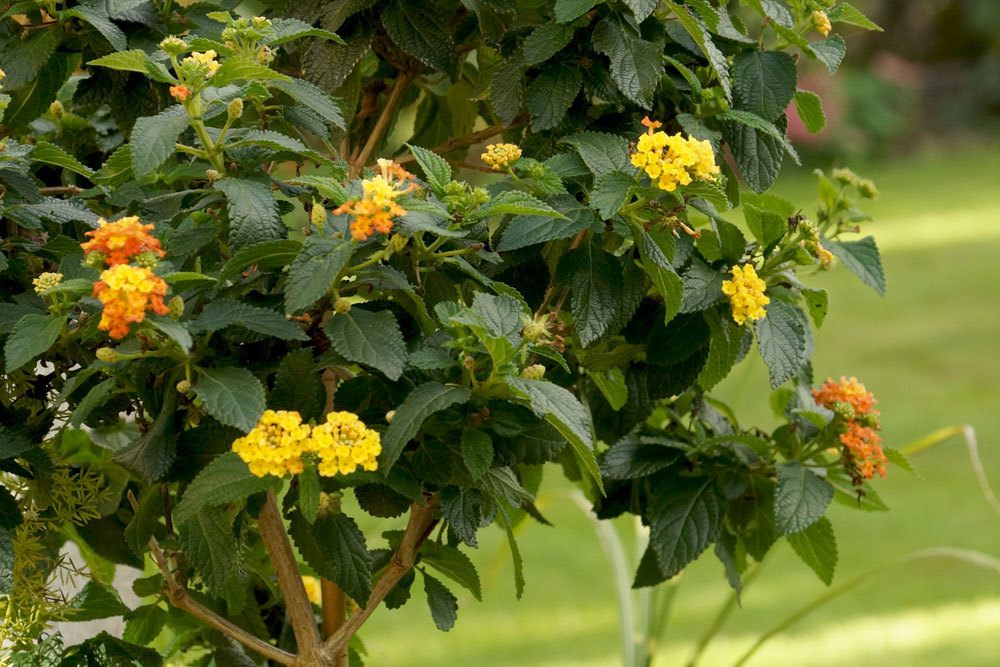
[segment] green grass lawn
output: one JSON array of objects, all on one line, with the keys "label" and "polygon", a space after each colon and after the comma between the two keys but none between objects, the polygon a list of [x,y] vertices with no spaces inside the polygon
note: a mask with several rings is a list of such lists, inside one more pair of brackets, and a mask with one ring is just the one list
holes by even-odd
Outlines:
[{"label": "green grass lawn", "polygon": [[[1000,355],[1000,272],[997,268],[1000,255],[1000,152],[995,145],[945,154],[927,154],[859,170],[877,181],[883,196],[868,207],[877,222],[870,227],[882,247],[889,284],[887,297],[880,298],[842,269],[812,280],[831,291],[832,308],[817,341],[816,376],[858,375],[879,398],[886,444],[900,445],[949,423],[970,423],[976,428],[986,468],[1000,486]],[[435,629],[422,602],[375,615],[362,633],[374,665],[442,665],[575,667],[620,665],[617,607],[611,575],[589,520],[564,497],[565,485],[551,474],[539,502],[556,527],[522,524],[520,542],[527,566],[525,598],[515,602],[508,552],[497,530],[486,531],[476,559],[484,578],[484,604],[461,593],[458,625],[447,635]],[[944,560],[894,568],[822,609],[764,647],[749,664],[758,666],[889,665],[993,666],[1000,663],[1000,575]],[[893,467],[887,480],[875,482],[891,513],[865,513],[838,505],[831,510],[841,558],[834,585],[874,565],[919,548],[943,545],[980,549],[1000,558],[1000,519],[981,498],[963,446],[957,439],[917,458],[918,477]],[[767,628],[826,589],[784,544],[773,553],[701,664],[728,666]],[[684,665],[695,640],[728,594],[719,563],[708,554],[682,574],[672,625],[666,631],[659,666]],[[753,355],[719,389],[751,425],[768,423],[766,374]],[[787,175],[779,190],[804,205],[815,200],[814,180],[804,171]],[[424,597],[418,581],[413,593]]]}]

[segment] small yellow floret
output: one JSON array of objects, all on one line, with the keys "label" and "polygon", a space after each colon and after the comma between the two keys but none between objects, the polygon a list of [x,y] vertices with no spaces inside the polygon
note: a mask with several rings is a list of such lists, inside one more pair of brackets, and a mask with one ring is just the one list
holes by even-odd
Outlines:
[{"label": "small yellow floret", "polygon": [[705,180],[714,180],[720,171],[710,142],[684,137],[680,134],[669,135],[662,131],[654,131],[660,124],[647,118],[643,122],[648,128],[647,133],[640,136],[631,157],[632,164],[645,172],[659,188],[668,191],[674,191],[678,185],[689,185],[694,179]]},{"label": "small yellow floret", "polygon": [[771,301],[765,294],[766,284],[757,275],[753,266],[748,264],[743,266],[736,265],[732,269],[733,280],[725,280],[722,285],[722,291],[729,299],[734,320],[738,325],[743,325],[747,319],[758,320],[766,316],[765,306]]},{"label": "small yellow floret", "polygon": [[262,415],[257,426],[246,435],[234,441],[231,449],[245,461],[253,474],[259,477],[269,474],[280,477],[288,473],[296,474],[303,470],[302,454],[308,449],[310,430],[309,426],[302,423],[301,416],[297,412],[267,410]]},{"label": "small yellow floret", "polygon": [[486,147],[486,151],[481,155],[481,159],[495,171],[499,171],[507,167],[521,158],[522,154],[520,147],[515,144],[509,143],[503,144],[491,144]]},{"label": "small yellow floret", "polygon": [[181,64],[186,64],[191,63],[204,68],[206,77],[212,77],[222,65],[216,60],[218,53],[214,50],[209,50],[205,52],[194,52],[188,57],[183,60]]},{"label": "small yellow floret", "polygon": [[339,474],[349,474],[355,472],[359,467],[367,471],[377,470],[377,458],[381,451],[380,433],[369,429],[354,413],[341,411],[328,413],[325,423],[318,425],[313,429],[310,445],[310,450],[318,455],[318,473],[323,476],[333,476]]},{"label": "small yellow floret", "polygon": [[32,281],[35,293],[41,294],[61,284],[63,277],[62,273],[45,272],[41,274]]},{"label": "small yellow floret", "polygon": [[832,24],[827,14],[821,10],[814,10],[811,15],[811,21],[814,29],[821,35],[825,37],[828,36],[832,29]]}]

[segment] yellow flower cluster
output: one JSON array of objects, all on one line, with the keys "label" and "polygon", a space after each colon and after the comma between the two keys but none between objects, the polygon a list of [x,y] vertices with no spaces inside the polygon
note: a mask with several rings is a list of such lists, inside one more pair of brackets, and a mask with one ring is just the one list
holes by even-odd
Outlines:
[{"label": "yellow flower cluster", "polygon": [[46,272],[41,274],[32,281],[35,293],[41,294],[57,286],[62,282],[63,274],[59,273]]},{"label": "yellow flower cluster", "polygon": [[377,457],[381,452],[380,434],[368,428],[355,414],[343,411],[328,413],[326,422],[313,428],[311,442],[312,450],[319,456],[318,473],[324,476],[333,476],[339,473],[348,474],[355,472],[359,466],[367,471],[374,471],[377,467]]},{"label": "yellow flower cluster", "polygon": [[[362,199],[350,200],[333,211],[334,215],[350,214],[355,218],[350,224],[352,240],[364,241],[375,233],[388,234],[392,229],[395,218],[405,215],[406,211],[395,200],[399,197],[412,191],[418,187],[412,181],[413,176],[400,166],[387,159],[378,159],[380,173],[362,182]],[[396,187],[410,180],[409,185],[403,189]]]},{"label": "yellow flower cluster", "polygon": [[832,29],[832,24],[827,14],[821,10],[814,10],[811,15],[811,20],[813,28],[821,35],[824,37],[828,36]]},{"label": "yellow flower cluster", "polygon": [[645,172],[659,188],[668,191],[674,191],[678,185],[689,185],[694,179],[707,180],[714,180],[720,171],[710,142],[684,137],[680,134],[669,135],[663,131],[653,131],[662,126],[660,122],[644,118],[643,123],[649,130],[637,140],[636,150],[631,155],[631,163]]},{"label": "yellow flower cluster", "polygon": [[181,61],[181,65],[187,65],[193,69],[197,68],[203,71],[206,78],[213,76],[222,65],[216,60],[218,53],[214,50],[209,50],[205,52],[193,52],[189,57],[185,58]]},{"label": "yellow flower cluster", "polygon": [[312,427],[303,423],[298,412],[266,410],[262,415],[256,427],[246,435],[234,441],[231,449],[245,461],[253,474],[260,477],[268,474],[278,476],[302,473],[306,460],[316,460],[319,475],[330,476],[355,472],[360,467],[371,472],[377,469],[377,457],[381,452],[380,436],[376,431],[370,430],[355,414],[348,412],[330,412],[325,423]]},{"label": "yellow flower cluster", "polygon": [[722,291],[729,299],[734,320],[738,325],[743,325],[747,319],[758,320],[767,316],[764,308],[771,300],[765,295],[766,283],[758,277],[753,266],[748,264],[743,266],[736,265],[732,269],[733,280],[725,280],[722,285]]},{"label": "yellow flower cluster", "polygon": [[504,144],[492,144],[487,146],[485,152],[481,154],[481,159],[495,171],[499,171],[508,167],[508,166],[522,157],[522,150],[516,144],[506,143]]}]

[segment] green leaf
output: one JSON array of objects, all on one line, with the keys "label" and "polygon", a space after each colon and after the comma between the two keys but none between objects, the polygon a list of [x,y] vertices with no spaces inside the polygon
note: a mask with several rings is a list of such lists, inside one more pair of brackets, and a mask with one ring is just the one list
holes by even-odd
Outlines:
[{"label": "green leaf", "polygon": [[513,120],[521,109],[524,93],[523,78],[525,67],[523,60],[519,57],[514,57],[502,63],[494,69],[490,87],[490,105],[497,116],[506,124],[511,124]]},{"label": "green leaf", "polygon": [[406,364],[406,347],[395,316],[389,311],[372,312],[353,307],[348,313],[334,314],[325,325],[325,331],[334,349],[346,359],[375,368],[394,381],[401,376]]},{"label": "green leaf", "polygon": [[111,635],[105,630],[95,636],[69,649],[62,661],[58,663],[61,667],[89,667],[93,665],[107,665],[111,667],[163,667],[163,658],[154,650],[126,642]]},{"label": "green leaf", "polygon": [[206,411],[221,423],[247,432],[254,428],[265,408],[264,387],[251,372],[243,368],[227,367],[209,369],[199,368],[199,377],[195,385],[196,394],[203,401]]},{"label": "green leaf", "polygon": [[464,463],[473,481],[480,479],[493,464],[494,452],[492,442],[488,434],[483,431],[474,429],[465,429],[462,433],[460,444],[461,451]]},{"label": "green leaf", "polygon": [[174,523],[180,525],[186,523],[204,508],[216,507],[247,498],[251,495],[269,490],[276,490],[281,488],[281,479],[270,475],[258,477],[251,472],[245,462],[235,452],[227,452],[218,456],[205,466],[202,470],[186,488],[182,497],[173,512]]},{"label": "green leaf", "polygon": [[557,239],[569,238],[574,236],[588,227],[587,223],[568,218],[554,218],[547,216],[533,216],[527,215],[512,217],[505,227],[499,242],[496,247],[498,251],[505,252]]},{"label": "green leaf", "polygon": [[777,465],[778,483],[774,506],[775,510],[776,527],[782,536],[803,531],[823,516],[833,497],[834,491],[832,486],[800,463],[791,462]]},{"label": "green leaf", "polygon": [[713,478],[678,478],[669,484],[660,484],[655,490],[648,509],[650,528],[649,544],[655,556],[657,565],[665,578],[673,577],[694,560],[715,541],[721,522],[722,510],[719,495]]},{"label": "green leaf", "polygon": [[241,56],[231,56],[225,60],[210,80],[213,86],[221,87],[236,81],[267,81],[269,86],[271,80],[282,80],[287,81],[291,78],[259,63],[255,60]]},{"label": "green leaf", "polygon": [[834,35],[825,40],[811,42],[805,52],[809,55],[823,63],[831,75],[837,71],[846,53],[846,45],[842,37],[838,35]]},{"label": "green leaf", "polygon": [[676,461],[684,447],[682,443],[655,438],[641,438],[630,435],[626,435],[607,450],[601,463],[602,474],[610,480],[630,480],[649,476]]},{"label": "green leaf", "polygon": [[0,529],[8,530],[12,530],[23,523],[23,514],[15,498],[6,486],[0,485]]},{"label": "green leaf", "polygon": [[311,308],[331,288],[350,258],[354,248],[350,241],[313,235],[307,237],[299,255],[292,261],[285,293],[285,309],[288,314]]},{"label": "green leaf", "polygon": [[409,393],[405,400],[396,408],[394,418],[382,438],[382,452],[379,458],[379,469],[386,473],[398,459],[407,443],[416,435],[421,425],[431,414],[445,409],[453,405],[466,403],[472,394],[464,387],[453,385],[445,385],[435,382],[428,382],[417,387]]},{"label": "green leaf", "polygon": [[178,394],[174,391],[167,391],[152,426],[134,442],[114,453],[114,460],[147,482],[157,481],[167,474],[176,459],[176,451],[177,431],[176,426]]},{"label": "green leaf", "polygon": [[70,418],[68,423],[74,427],[79,427],[87,418],[94,409],[104,404],[112,390],[116,387],[117,383],[116,378],[107,378],[90,389],[77,405]]},{"label": "green leaf", "polygon": [[189,352],[193,344],[192,338],[186,324],[161,316],[152,316],[146,319],[151,325],[161,333],[174,342],[185,352]]},{"label": "green leaf", "polygon": [[470,558],[456,547],[437,542],[427,542],[421,549],[420,562],[433,568],[442,574],[470,591],[477,600],[482,601],[481,584],[480,579],[475,567]]},{"label": "green leaf", "polygon": [[317,86],[307,81],[296,78],[287,78],[268,81],[267,85],[271,88],[279,90],[318,115],[327,123],[342,129],[345,127],[345,121],[339,105],[325,92]]},{"label": "green leaf", "polygon": [[302,248],[302,244],[293,240],[278,240],[274,241],[266,241],[246,247],[234,253],[221,270],[217,278],[221,282],[237,277],[243,270],[252,265],[256,266],[258,271],[265,271],[281,268],[292,263]]},{"label": "green leaf", "polygon": [[673,244],[673,240],[668,230],[653,230],[647,231],[636,228],[635,233],[641,232],[639,245],[640,258],[644,270],[663,299],[665,310],[664,323],[669,322],[679,312],[682,302],[685,287],[683,282],[677,274],[663,250],[667,243]]},{"label": "green leaf", "polygon": [[31,153],[31,158],[33,162],[40,162],[57,166],[64,168],[86,177],[91,178],[95,172],[67,153],[61,148],[49,142],[41,141],[34,148]]},{"label": "green leaf", "polygon": [[308,340],[308,336],[304,333],[299,325],[287,319],[281,314],[267,308],[253,306],[244,302],[224,298],[211,301],[191,323],[191,331],[196,334],[215,331],[237,325],[264,335],[286,340]]},{"label": "green leaf", "polygon": [[663,44],[641,39],[621,15],[611,15],[600,22],[595,29],[593,35],[594,49],[609,57],[611,78],[624,96],[644,109],[651,108],[655,90],[663,75]]},{"label": "green leaf", "polygon": [[495,196],[488,202],[472,211],[468,218],[475,220],[482,219],[492,216],[510,214],[516,214],[562,218],[566,217],[547,204],[527,193],[517,190],[507,190]]},{"label": "green leaf", "polygon": [[594,186],[590,193],[589,198],[590,205],[597,208],[602,220],[608,220],[618,213],[619,209],[631,198],[631,191],[636,185],[635,179],[632,175],[618,171],[603,174],[595,179]]},{"label": "green leaf", "polygon": [[775,524],[774,502],[776,485],[772,479],[761,475],[750,475],[747,490],[732,502],[729,519],[737,528],[742,542],[748,554],[759,562],[763,560],[777,539],[777,530]]},{"label": "green leaf", "polygon": [[761,51],[751,50],[738,57],[733,63],[734,89],[735,102],[738,108],[751,112],[769,121],[773,121],[783,114],[796,91],[797,73],[794,58],[784,51]]},{"label": "green leaf", "polygon": [[446,185],[452,180],[452,168],[445,159],[428,149],[407,144],[408,147],[423,171],[425,179],[436,194],[442,194]]},{"label": "green leaf", "polygon": [[160,485],[151,485],[144,489],[139,500],[138,508],[124,530],[124,536],[127,544],[134,554],[141,557],[147,551],[149,539],[154,535],[156,528],[163,513],[163,496]]},{"label": "green leaf", "polygon": [[125,641],[142,646],[151,643],[159,634],[169,618],[169,614],[154,603],[136,608],[125,615],[125,626],[122,637]]},{"label": "green leaf", "polygon": [[562,25],[555,23],[544,23],[534,29],[524,40],[522,44],[522,52],[525,66],[531,66],[544,62],[559,52],[568,45],[574,34],[574,29],[570,26]]},{"label": "green leaf", "polygon": [[624,0],[624,4],[631,10],[634,15],[637,22],[640,23],[650,16],[658,5],[658,0]]},{"label": "green leaf", "polygon": [[476,533],[484,523],[484,505],[486,501],[482,492],[475,488],[464,488],[448,487],[441,491],[441,509],[442,519],[461,541],[473,547],[477,547]]},{"label": "green leaf", "polygon": [[180,104],[169,107],[155,116],[138,118],[134,123],[130,137],[131,144],[135,147],[141,146],[142,150],[133,150],[131,155],[132,159],[132,168],[136,178],[141,178],[154,171],[173,155],[179,136],[188,126],[188,118]]},{"label": "green leaf", "polygon": [[512,559],[516,598],[519,600],[523,595],[525,584],[523,569],[523,560],[518,546],[515,537],[510,520],[505,511],[502,510],[497,513],[497,520],[504,528],[511,554]]},{"label": "green leaf", "polygon": [[814,289],[802,288],[801,293],[807,306],[807,310],[817,328],[821,327],[827,314],[829,306],[829,299],[827,291],[822,289]]},{"label": "green leaf", "polygon": [[65,34],[63,30],[42,29],[29,32],[24,40],[18,39],[13,32],[6,32],[3,49],[0,53],[0,67],[6,73],[4,89],[11,91],[27,86],[37,79],[45,66],[53,60],[52,56]]},{"label": "green leaf", "polygon": [[13,591],[13,583],[14,555],[13,540],[14,532],[5,528],[0,527],[0,594],[9,596]]},{"label": "green leaf", "polygon": [[731,99],[732,93],[732,84],[726,57],[714,43],[701,20],[688,12],[687,8],[674,2],[667,0],[666,4],[676,15],[678,20],[704,54],[724,91],[727,99]]},{"label": "green leaf", "polygon": [[766,316],[756,322],[756,333],[759,351],[768,369],[772,388],[776,388],[795,375],[806,361],[807,340],[802,319],[793,307],[773,298],[766,308]]},{"label": "green leaf", "polygon": [[556,0],[554,7],[555,17],[557,23],[567,23],[576,19],[588,12],[598,4],[602,4],[604,0]]},{"label": "green leaf", "polygon": [[883,447],[883,450],[889,462],[906,471],[914,475],[918,475],[907,456],[897,449],[890,447]]},{"label": "green leaf", "polygon": [[818,95],[809,91],[799,90],[794,94],[794,100],[796,111],[799,117],[808,130],[813,133],[818,133],[825,127],[826,119],[823,109],[822,102]]},{"label": "green leaf", "polygon": [[321,491],[319,477],[315,466],[310,464],[305,466],[303,470],[297,477],[299,495],[298,506],[307,522],[311,524],[316,520],[321,500]]},{"label": "green leaf", "polygon": [[119,51],[90,61],[86,64],[93,66],[98,66],[116,70],[137,72],[161,83],[177,83],[174,78],[163,65],[152,60],[150,56],[141,50],[135,50]]},{"label": "green leaf", "polygon": [[622,302],[622,268],[615,256],[598,248],[593,244],[589,243],[569,256],[574,265],[570,283],[572,291],[572,311],[576,334],[584,348],[603,337],[615,319]]},{"label": "green leaf", "polygon": [[13,329],[4,346],[5,369],[8,374],[20,368],[39,355],[47,351],[56,341],[59,337],[65,321],[64,316],[52,315],[30,314],[21,318]]},{"label": "green leaf", "polygon": [[423,575],[425,591],[432,618],[437,628],[442,631],[448,631],[453,627],[457,619],[457,598],[440,581],[428,574],[425,570],[421,569]]},{"label": "green leaf", "polygon": [[60,12],[60,19],[71,18],[77,18],[91,25],[97,32],[101,34],[117,52],[126,49],[128,45],[125,33],[112,21],[106,13],[86,4],[80,4],[68,10]]},{"label": "green leaf", "polygon": [[546,67],[532,82],[528,87],[525,102],[531,117],[531,131],[538,132],[554,128],[560,124],[579,93],[582,82],[582,74],[579,69],[560,64]]},{"label": "green leaf", "polygon": [[310,24],[295,18],[271,18],[271,31],[260,43],[273,46],[282,44],[305,37],[317,37],[340,44],[344,44],[343,40],[333,32],[320,28],[315,28]]},{"label": "green leaf", "polygon": [[885,296],[886,286],[886,279],[879,252],[874,238],[870,236],[854,241],[840,241],[826,242],[825,244],[836,257],[853,273],[881,296]]},{"label": "green leaf", "polygon": [[734,154],[740,173],[747,184],[754,192],[761,193],[769,189],[779,174],[784,157],[784,149],[782,141],[752,127],[735,123],[729,123],[724,126],[724,137]]},{"label": "green leaf", "polygon": [[828,587],[831,583],[838,560],[838,550],[832,524],[826,517],[822,517],[803,531],[787,535],[786,538],[796,553],[817,575]]},{"label": "green leaf", "polygon": [[277,240],[286,236],[287,230],[278,214],[278,208],[268,180],[254,178],[225,178],[215,183],[214,187],[225,195],[228,202],[229,234],[229,245],[234,251],[266,241]]},{"label": "green leaf", "polygon": [[179,526],[180,544],[189,562],[194,565],[213,595],[226,600],[231,613],[236,613],[246,604],[246,587],[240,579],[240,573],[243,569],[241,551],[236,541],[230,522],[225,516],[221,509],[205,507],[195,513]]},{"label": "green leaf", "polygon": [[759,208],[744,201],[743,210],[747,227],[751,233],[760,243],[763,249],[768,249],[784,236],[788,229],[788,222],[784,217],[772,210]]},{"label": "green leaf", "polygon": [[454,59],[454,45],[450,31],[438,23],[438,17],[426,7],[401,0],[393,0],[381,11],[381,22],[392,41],[403,51],[431,68],[441,71],[451,71]]},{"label": "green leaf", "polygon": [[529,380],[522,378],[508,378],[507,382],[514,392],[521,397],[532,410],[552,425],[568,442],[581,469],[603,493],[604,489],[600,474],[593,451],[593,426],[590,414],[574,395],[564,388],[547,381]]},{"label": "green leaf", "polygon": [[720,312],[717,308],[706,312],[705,317],[711,332],[708,357],[702,370],[698,377],[698,382],[701,387],[707,390],[715,386],[727,376],[738,358],[742,349],[746,333],[746,329],[736,324],[725,310]]},{"label": "green leaf", "polygon": [[621,171],[625,173],[634,173],[635,169],[631,165],[628,155],[628,141],[623,137],[604,133],[587,131],[578,133],[565,137],[561,141],[573,147],[579,154],[585,164],[595,177],[614,171]]},{"label": "green leaf", "polygon": [[880,26],[872,21],[859,10],[851,4],[844,2],[840,2],[828,11],[828,16],[831,22],[835,22],[844,23],[856,26],[869,30],[882,32],[884,30]]},{"label": "green leaf", "polygon": [[297,511],[290,515],[290,534],[303,558],[318,575],[335,583],[349,596],[364,608],[371,592],[372,558],[368,550],[363,533],[352,518],[342,513],[330,513],[317,517],[314,523],[308,523],[302,513]]},{"label": "green leaf", "polygon": [[679,313],[690,313],[708,309],[723,298],[722,287],[724,276],[699,259],[695,257],[681,275],[683,282],[683,294]]},{"label": "green leaf", "polygon": [[601,392],[604,397],[613,410],[618,411],[626,404],[628,397],[628,391],[622,371],[618,368],[601,371],[588,371],[588,376]]},{"label": "green leaf", "polygon": [[269,397],[268,407],[278,410],[292,410],[298,412],[306,422],[311,419],[321,420],[325,404],[325,390],[321,377],[314,364],[311,349],[303,348],[289,353],[280,363],[275,376],[274,385]]},{"label": "green leaf", "polygon": [[95,581],[91,580],[87,582],[83,589],[70,600],[68,606],[68,620],[74,622],[88,621],[124,615],[129,611],[114,591]]}]

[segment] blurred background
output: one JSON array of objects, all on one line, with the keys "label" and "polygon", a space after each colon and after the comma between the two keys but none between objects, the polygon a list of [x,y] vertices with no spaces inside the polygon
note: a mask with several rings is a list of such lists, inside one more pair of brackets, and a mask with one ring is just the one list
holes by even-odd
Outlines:
[{"label": "blurred background", "polygon": [[[898,447],[945,426],[968,423],[976,429],[985,469],[1000,486],[1000,270],[996,269],[1000,250],[1000,0],[858,0],[853,3],[885,28],[884,34],[849,30],[847,59],[836,78],[819,69],[806,72],[799,85],[822,96],[829,122],[822,134],[810,135],[794,118],[789,130],[803,155],[803,168],[786,163],[777,190],[811,212],[817,195],[812,168],[848,165],[878,184],[882,197],[864,208],[876,220],[866,229],[878,239],[888,277],[888,294],[882,299],[842,269],[812,279],[831,291],[831,310],[817,340],[816,377],[857,375],[879,399],[886,444]],[[576,667],[621,665],[618,613],[613,576],[590,520],[567,498],[568,489],[549,474],[538,505],[556,528],[523,522],[519,537],[527,566],[525,599],[515,601],[506,542],[490,533],[475,556],[484,576],[484,604],[461,596],[458,625],[447,635],[437,631],[421,604],[374,616],[363,633],[372,664]],[[762,666],[994,666],[1000,663],[1000,575],[945,559],[889,567],[770,641],[748,664]],[[915,476],[895,467],[876,487],[891,511],[887,514],[833,507],[840,559],[832,588],[913,550],[943,545],[980,550],[1000,559],[1000,520],[981,495],[962,438],[955,438],[914,459]],[[761,635],[798,606],[828,591],[784,543],[769,557],[699,664],[730,665]],[[708,553],[678,578],[672,623],[662,633],[656,666],[686,665],[694,645],[729,595],[720,564]],[[721,386],[721,395],[752,425],[771,424],[766,374],[754,354]],[[627,540],[632,526],[619,525]]]}]

